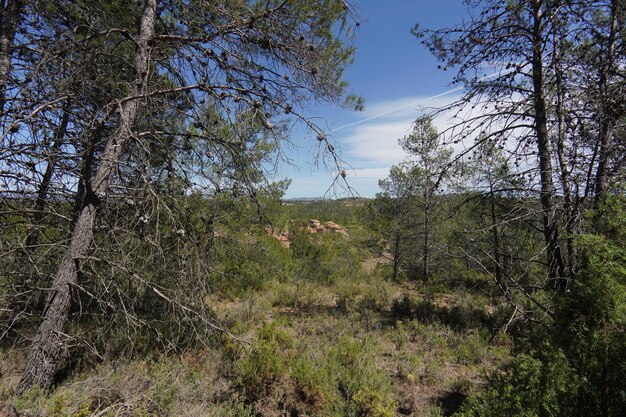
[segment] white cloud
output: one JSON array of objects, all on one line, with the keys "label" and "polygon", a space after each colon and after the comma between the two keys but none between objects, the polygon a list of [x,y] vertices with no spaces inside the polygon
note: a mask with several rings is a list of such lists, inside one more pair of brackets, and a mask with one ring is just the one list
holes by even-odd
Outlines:
[{"label": "white cloud", "polygon": [[433,96],[421,97],[423,96],[406,97],[387,101],[383,101],[366,106],[364,113],[362,113],[365,117],[360,120],[337,127],[332,132],[337,132],[377,120],[395,121],[407,119],[413,120],[427,108],[439,108],[448,105],[459,98],[461,87],[458,87]]},{"label": "white cloud", "polygon": [[[414,119],[432,109],[444,108],[459,100],[462,95],[462,88],[455,88],[436,95],[427,97],[411,96],[369,104],[361,115],[362,119],[331,129],[332,136],[342,157],[352,167],[348,170],[349,182],[359,194],[373,196],[378,190],[378,180],[386,178],[389,174],[390,167],[404,161],[407,156],[398,143],[398,139],[410,133]],[[452,111],[440,114],[432,121],[440,133],[445,132],[453,126],[489,112],[481,106],[474,107],[470,105],[458,112]],[[309,181],[295,177],[288,194],[292,196],[306,196],[319,190],[322,184],[329,186],[330,176],[311,172]],[[478,131],[469,135],[465,140],[453,146],[456,154],[471,146]],[[332,172],[333,166],[329,166]]]},{"label": "white cloud", "polygon": [[372,178],[379,179],[387,177],[389,175],[390,167],[385,167],[381,168],[373,168],[355,169],[348,172],[353,175],[357,178]]},{"label": "white cloud", "polygon": [[345,156],[348,161],[351,161],[352,165],[369,167],[374,166],[388,166],[399,162],[406,156],[402,149],[398,143],[398,138],[402,137],[410,131],[412,120],[407,118],[407,120],[390,122],[384,121],[373,122],[360,125],[351,129],[347,136],[343,137],[341,141]]},{"label": "white cloud", "polygon": [[[424,112],[425,107],[442,107],[451,103],[459,98],[458,90],[454,89],[438,95],[429,97],[407,97],[372,104],[367,108],[364,119],[335,128],[335,139],[342,145],[343,156],[357,169],[370,169],[383,166],[387,167],[396,164],[405,159],[406,155],[398,143],[398,139],[410,133],[413,121]],[[450,125],[445,117],[440,120],[435,120],[435,125],[440,129],[444,129]],[[381,177],[382,179],[387,175],[388,171]]]}]

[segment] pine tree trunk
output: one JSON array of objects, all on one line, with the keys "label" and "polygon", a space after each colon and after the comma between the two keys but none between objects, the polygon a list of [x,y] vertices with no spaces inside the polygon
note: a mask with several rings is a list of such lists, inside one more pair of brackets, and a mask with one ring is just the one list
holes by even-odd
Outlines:
[{"label": "pine tree trunk", "polygon": [[393,259],[393,275],[392,280],[397,281],[399,273],[400,257],[400,251],[401,237],[400,230],[397,230],[395,236],[394,248]]},{"label": "pine tree trunk", "polygon": [[14,46],[15,35],[21,16],[24,4],[24,0],[4,0],[2,3],[0,26],[0,116],[4,114],[4,110],[6,101],[6,92]]},{"label": "pine tree trunk", "polygon": [[[424,232],[423,265],[423,279],[425,283],[429,280],[430,272],[429,268],[430,266],[429,254],[430,236],[430,202],[427,202],[425,207],[424,216]],[[430,195],[426,198],[430,201]]]},{"label": "pine tree trunk", "polygon": [[[135,98],[126,101],[120,108],[120,124],[108,141],[102,156],[101,161],[82,209],[75,224],[69,248],[62,260],[53,281],[52,292],[44,316],[33,341],[19,387],[17,392],[23,392],[35,384],[44,389],[49,389],[63,363],[66,349],[62,334],[69,315],[71,300],[71,287],[77,283],[80,261],[87,255],[93,240],[93,229],[96,218],[98,206],[107,194],[113,172],[117,166],[127,143],[131,136],[132,129],[140,104],[139,99]],[[135,58],[136,80],[132,89],[132,98],[146,93],[150,57],[149,40],[153,37],[156,18],[157,0],[148,0],[143,13]]]},{"label": "pine tree trunk", "polygon": [[91,183],[92,171],[94,164],[95,154],[97,145],[103,138],[103,132],[104,128],[101,124],[94,131],[85,147],[81,152],[81,169],[74,201],[74,205],[72,209],[72,213],[70,225],[70,230],[72,230],[77,221],[85,202],[88,187]]},{"label": "pine tree trunk", "polygon": [[30,251],[38,242],[40,228],[40,224],[44,217],[44,212],[51,183],[54,173],[58,156],[60,151],[63,140],[65,138],[70,118],[69,107],[69,100],[67,100],[62,110],[61,121],[55,132],[52,146],[46,162],[46,168],[40,184],[38,190],[33,216],[31,220],[31,225],[25,241],[25,247],[26,251]]},{"label": "pine tree trunk", "polygon": [[571,189],[570,176],[571,170],[568,166],[565,154],[566,117],[565,100],[565,94],[563,80],[563,70],[560,51],[561,44],[564,42],[555,35],[553,36],[555,84],[556,92],[556,102],[555,111],[558,122],[557,126],[556,149],[561,187],[563,192],[563,209],[565,216],[565,224],[567,251],[567,261],[568,269],[567,274],[570,280],[574,279],[577,260],[577,254],[576,247],[574,243],[575,227],[577,222],[578,208],[574,201]]},{"label": "pine tree trunk", "polygon": [[595,177],[594,204],[597,207],[605,195],[607,186],[607,169],[611,151],[613,134],[616,124],[616,120],[611,102],[620,99],[610,96],[608,89],[609,80],[608,75],[614,66],[616,37],[618,21],[617,14],[617,0],[611,0],[611,27],[608,42],[607,53],[603,60],[600,71],[599,88],[601,103],[599,138],[599,159]]},{"label": "pine tree trunk", "polygon": [[565,290],[567,281],[563,274],[564,270],[559,239],[556,206],[554,199],[555,190],[552,177],[553,173],[547,123],[547,113],[543,87],[543,68],[542,55],[543,27],[542,0],[533,0],[533,40],[532,71],[534,94],[535,128],[537,139],[541,185],[540,197],[543,213],[544,236],[547,249],[549,278],[551,287],[558,290]]}]

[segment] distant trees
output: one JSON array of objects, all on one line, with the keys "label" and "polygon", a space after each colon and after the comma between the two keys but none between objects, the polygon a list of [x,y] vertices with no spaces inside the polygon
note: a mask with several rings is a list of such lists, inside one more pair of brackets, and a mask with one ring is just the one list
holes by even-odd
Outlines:
[{"label": "distant trees", "polygon": [[506,277],[512,272],[509,268],[510,258],[513,254],[512,247],[506,248],[507,244],[519,245],[521,239],[517,235],[517,242],[512,242],[508,239],[506,230],[511,228],[511,223],[515,223],[514,218],[524,213],[524,204],[518,202],[520,196],[524,197],[525,185],[511,168],[502,150],[487,143],[476,149],[472,163],[467,165],[467,171],[464,179],[465,189],[470,193],[469,201],[466,202],[474,213],[484,216],[485,222],[478,225],[477,229],[470,232],[478,235],[482,232],[486,235],[489,242],[484,250],[490,259],[487,263],[494,275],[497,284],[506,286]]},{"label": "distant trees", "polygon": [[377,194],[374,204],[377,215],[377,225],[383,236],[388,241],[392,264],[392,280],[399,280],[402,264],[406,263],[405,255],[409,255],[413,249],[411,238],[415,234],[413,222],[416,215],[414,202],[415,194],[414,178],[408,167],[401,165],[396,165],[391,167],[388,178],[379,181],[381,192]]},{"label": "distant trees", "polygon": [[431,274],[431,260],[433,249],[432,235],[440,215],[435,210],[439,203],[435,196],[446,184],[446,180],[450,178],[451,167],[450,166],[452,150],[442,147],[440,136],[429,117],[419,117],[414,123],[411,133],[400,139],[399,143],[408,155],[407,161],[392,167],[388,178],[379,182],[383,192],[376,197],[384,208],[394,220],[390,229],[393,255],[393,278],[397,278],[401,258],[404,254],[414,260],[416,255],[413,242],[420,241],[419,259],[421,260],[420,274],[423,280],[428,280]]},{"label": "distant trees", "polygon": [[[210,196],[225,193],[255,197],[264,183],[262,161],[279,150],[289,118],[300,120],[319,136],[326,152],[335,152],[320,129],[303,115],[302,105],[313,98],[351,104],[341,74],[351,58],[349,5],[339,0],[321,0],[317,2],[170,2],[154,0],[127,2],[77,2],[58,0],[48,2],[10,1],[3,3],[0,46],[0,79],[2,94],[0,173],[3,212],[2,235],[6,272],[13,261],[19,265],[1,296],[14,301],[10,288],[19,289],[21,300],[2,318],[4,337],[19,327],[20,317],[42,318],[31,347],[20,387],[22,391],[35,384],[48,389],[67,356],[67,326],[78,298],[109,313],[121,312],[131,324],[143,322],[141,308],[128,293],[134,286],[167,302],[174,310],[209,327],[215,326],[200,308],[184,301],[193,294],[163,279],[157,270],[141,275],[131,257],[153,256],[152,265],[166,252],[162,247],[185,237],[184,200],[194,191]],[[32,304],[43,293],[36,288],[45,288],[43,310]],[[212,230],[208,219],[198,230]],[[132,239],[135,232],[143,238],[141,244]]]}]

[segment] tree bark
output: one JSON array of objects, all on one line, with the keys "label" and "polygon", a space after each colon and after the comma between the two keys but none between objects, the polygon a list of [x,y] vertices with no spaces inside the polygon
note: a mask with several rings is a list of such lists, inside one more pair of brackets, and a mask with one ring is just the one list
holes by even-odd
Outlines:
[{"label": "tree bark", "polygon": [[6,100],[6,93],[9,74],[11,66],[11,62],[14,46],[14,40],[18,24],[20,20],[24,4],[24,0],[2,0],[2,7],[0,25],[0,116],[4,115]]},{"label": "tree bark", "polygon": [[617,121],[615,115],[614,102],[617,100],[621,101],[624,98],[611,97],[609,91],[609,74],[614,67],[616,35],[618,22],[617,13],[617,0],[611,0],[611,27],[609,35],[606,56],[603,63],[600,67],[599,87],[600,105],[601,107],[599,125],[599,156],[595,179],[594,196],[594,205],[597,207],[605,195],[607,186],[607,170],[610,157],[613,133]]},{"label": "tree bark", "polygon": [[427,201],[425,206],[424,215],[424,233],[423,266],[423,277],[424,283],[428,281],[430,273],[429,255],[430,233],[430,201],[432,197],[431,195],[426,196]]},{"label": "tree bark", "polygon": [[547,113],[543,87],[544,82],[543,75],[542,47],[543,39],[543,0],[533,0],[532,4],[533,14],[533,34],[532,71],[535,120],[535,133],[536,131],[541,184],[540,197],[543,213],[544,236],[547,248],[549,285],[553,288],[561,291],[566,289],[567,280],[563,275],[564,268],[559,239],[556,206],[554,199],[555,190],[552,177],[553,173],[549,138],[547,124]]},{"label": "tree bark", "polygon": [[[63,330],[68,319],[71,301],[71,287],[77,283],[81,259],[85,258],[93,240],[93,230],[98,207],[108,192],[113,172],[117,167],[126,145],[131,137],[133,125],[140,107],[140,99],[134,98],[121,104],[119,125],[108,140],[101,161],[82,209],[75,224],[69,247],[59,266],[53,282],[51,295],[41,323],[34,338],[18,390],[19,394],[32,386],[37,385],[44,389],[49,389],[64,360],[66,349],[63,339]],[[139,97],[147,91],[150,54],[149,42],[154,34],[156,18],[157,0],[148,0],[142,15],[135,57],[136,80],[131,90],[131,97]]]},{"label": "tree bark", "polygon": [[576,205],[572,195],[570,179],[571,169],[568,165],[565,155],[566,116],[565,101],[565,93],[563,79],[563,64],[561,58],[561,48],[564,42],[556,33],[553,36],[553,49],[554,53],[553,66],[555,77],[556,99],[556,105],[555,110],[557,118],[557,126],[556,149],[561,187],[563,192],[563,210],[565,214],[565,225],[567,249],[567,273],[569,280],[574,279],[577,260],[577,250],[574,242],[575,230],[578,214],[578,206]]},{"label": "tree bark", "polygon": [[394,250],[393,257],[393,275],[392,280],[397,282],[399,272],[400,258],[400,254],[401,234],[400,229],[398,229],[395,234]]}]

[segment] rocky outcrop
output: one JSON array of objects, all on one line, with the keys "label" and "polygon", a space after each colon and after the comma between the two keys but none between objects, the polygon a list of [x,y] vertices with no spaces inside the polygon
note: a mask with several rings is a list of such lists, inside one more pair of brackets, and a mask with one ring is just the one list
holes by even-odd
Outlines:
[{"label": "rocky outcrop", "polygon": [[308,221],[308,231],[311,233],[316,233],[325,231],[325,226],[321,224],[320,220],[312,219]]},{"label": "rocky outcrop", "polygon": [[324,223],[325,231],[333,233],[338,233],[343,235],[347,235],[347,233],[346,229],[338,224],[331,221],[328,221]]},{"label": "rocky outcrop", "polygon": [[327,233],[338,233],[347,236],[347,230],[343,227],[338,224],[331,221],[327,221],[323,224],[318,220],[314,219],[310,219],[308,223],[308,231],[311,233],[318,233],[322,232]]},{"label": "rocky outcrop", "polygon": [[[327,221],[322,224],[319,220],[314,219],[310,219],[307,225],[304,229],[310,233],[314,234],[321,233],[336,233],[347,237],[348,235],[347,229],[336,223],[331,221]],[[268,234],[280,242],[284,246],[288,248],[290,247],[290,236],[289,231],[279,231],[269,227],[267,229]]]},{"label": "rocky outcrop", "polygon": [[289,248],[290,244],[289,233],[287,232],[278,231],[270,227],[269,227],[265,230],[267,230],[268,234],[281,243],[284,247]]}]

